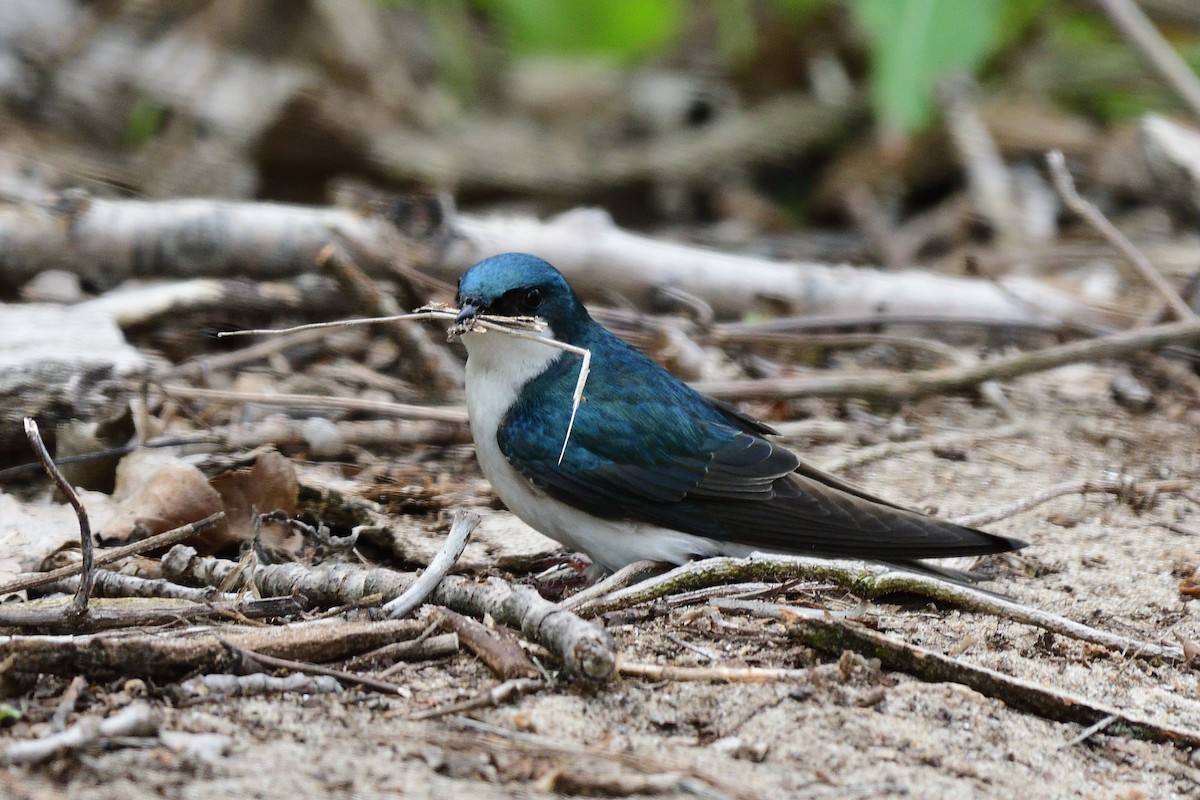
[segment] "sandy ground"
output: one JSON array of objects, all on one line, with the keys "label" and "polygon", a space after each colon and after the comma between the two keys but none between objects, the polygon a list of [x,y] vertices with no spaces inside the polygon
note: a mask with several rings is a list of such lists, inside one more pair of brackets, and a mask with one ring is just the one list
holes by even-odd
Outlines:
[{"label": "sandy ground", "polygon": [[[807,668],[806,678],[787,682],[722,684],[619,680],[599,688],[566,684],[503,707],[475,712],[475,718],[515,733],[499,738],[450,719],[409,721],[410,712],[470,696],[493,680],[468,653],[441,662],[412,665],[400,677],[413,696],[393,699],[355,689],[338,695],[247,699],[173,709],[157,686],[148,690],[172,730],[226,733],[232,744],[224,755],[207,757],[132,746],[0,773],[0,796],[12,798],[179,798],[438,797],[497,798],[658,792],[658,797],[819,798],[1182,798],[1200,795],[1200,756],[1169,745],[1151,744],[1103,732],[1074,745],[1081,726],[1049,722],[955,684],[924,683],[856,656],[824,658],[790,640],[780,623],[686,607],[664,616],[617,615],[607,621],[627,659],[679,665],[719,664]],[[883,494],[951,516],[986,509],[1068,479],[1103,478],[1116,471],[1141,479],[1200,476],[1200,412],[1194,399],[1166,393],[1151,412],[1131,413],[1106,398],[1103,369],[1069,368],[1014,383],[1010,394],[1031,424],[1027,437],[979,443],[960,462],[922,452],[888,458],[851,471],[847,476]],[[1181,497],[1162,497],[1140,511],[1112,496],[1068,496],[988,527],[1032,542],[1020,556],[996,559],[994,588],[1019,600],[1093,625],[1153,641],[1200,640],[1200,619],[1177,585],[1200,564],[1200,539],[1161,527],[1169,521],[1200,532],[1200,507]],[[880,601],[862,612],[891,635],[1173,726],[1200,731],[1200,694],[1195,671],[1128,658],[1007,621],[910,602],[899,606]],[[996,411],[961,399],[936,399],[904,407],[900,414],[922,437],[954,430],[986,431],[1002,423]],[[489,539],[486,524],[467,559],[479,561],[503,551],[538,545],[531,535],[507,537],[501,519]],[[142,689],[117,683],[86,695],[92,713]],[[797,443],[819,465],[858,446],[851,441],[827,446]],[[55,678],[26,698],[31,709],[53,709],[62,684]],[[841,608],[857,602],[836,591],[824,598]],[[853,438],[870,437],[870,422],[855,421]],[[29,735],[28,725],[6,731]]]}]

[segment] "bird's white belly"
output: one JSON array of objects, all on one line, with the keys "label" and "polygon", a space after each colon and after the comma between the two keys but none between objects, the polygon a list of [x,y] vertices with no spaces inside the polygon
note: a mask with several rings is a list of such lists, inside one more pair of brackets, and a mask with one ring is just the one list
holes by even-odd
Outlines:
[{"label": "bird's white belly", "polygon": [[494,333],[468,333],[461,337],[467,348],[466,393],[470,425],[481,470],[507,508],[532,528],[572,549],[583,551],[598,565],[611,571],[638,560],[655,560],[680,564],[697,557],[723,554],[739,555],[748,548],[738,547],[736,553],[715,541],[643,523],[597,518],[549,496],[511,466],[499,447],[496,435],[502,419],[526,383],[542,372],[562,351],[548,345]]}]

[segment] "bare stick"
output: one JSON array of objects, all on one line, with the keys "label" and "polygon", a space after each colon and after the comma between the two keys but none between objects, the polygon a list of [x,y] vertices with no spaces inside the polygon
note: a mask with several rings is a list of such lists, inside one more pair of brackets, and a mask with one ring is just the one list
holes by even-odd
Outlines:
[{"label": "bare stick", "polygon": [[663,562],[644,560],[634,562],[623,567],[596,584],[583,590],[560,602],[560,606],[567,609],[574,609],[594,599],[637,582],[656,572],[660,572],[665,566]]},{"label": "bare stick", "polygon": [[145,702],[134,702],[104,720],[85,720],[62,732],[34,740],[20,740],[11,742],[3,753],[2,761],[7,764],[31,764],[46,760],[57,754],[77,750],[99,740],[143,736],[152,736],[157,734],[159,726],[158,714]]},{"label": "bare stick", "polygon": [[1083,742],[1112,725],[1112,724],[1120,721],[1121,717],[1116,714],[1112,714],[1103,718],[1097,722],[1087,727],[1069,741],[1061,745],[1059,749],[1065,749],[1074,746]]},{"label": "bare stick", "polygon": [[262,393],[198,388],[172,384],[160,386],[161,390],[169,396],[181,399],[206,400],[218,402],[245,403],[355,411],[412,420],[428,420],[466,425],[466,411],[459,409],[413,405],[409,404],[364,400],[359,398],[296,394],[266,394]]},{"label": "bare stick", "polygon": [[407,615],[423,603],[436,588],[460,557],[471,533],[480,523],[480,516],[472,512],[457,510],[453,513],[451,528],[443,545],[424,572],[400,595],[383,606],[383,611],[390,619],[398,619]]},{"label": "bare stick", "polygon": [[311,676],[301,672],[294,672],[284,677],[277,677],[263,673],[255,673],[250,675],[206,674],[182,682],[174,689],[177,695],[192,701],[211,699],[220,699],[231,696],[243,697],[275,693],[297,693],[316,694],[340,692],[344,689],[337,679],[326,675]]},{"label": "bare stick", "polygon": [[1135,483],[1130,480],[1103,480],[1099,481],[1083,480],[1061,483],[999,507],[978,513],[956,517],[953,521],[957,524],[973,528],[1007,518],[1040,505],[1056,497],[1078,494],[1101,493],[1129,496],[1152,496],[1156,494],[1186,491],[1194,485],[1194,481],[1183,479]]},{"label": "bare stick", "polygon": [[479,708],[498,706],[511,699],[540,690],[545,684],[544,680],[529,678],[517,678],[506,681],[471,699],[413,714],[409,719],[418,720],[428,719]]},{"label": "bare stick", "polygon": [[785,669],[750,667],[685,667],[627,662],[621,661],[618,666],[618,674],[627,677],[638,677],[653,680],[684,681],[703,681],[757,683],[782,680],[787,681],[804,680],[810,678],[812,673],[807,669]]},{"label": "bare stick", "polygon": [[1012,708],[1051,720],[1091,725],[1115,716],[1109,727],[1113,732],[1128,736],[1185,747],[1200,747],[1200,732],[1161,725],[1086,699],[977,665],[895,639],[852,620],[823,617],[789,619],[789,629],[800,641],[822,652],[839,655],[847,649],[881,660],[884,666],[901,671],[926,681],[941,682],[949,681],[967,686],[984,695],[1001,700]]},{"label": "bare stick", "polygon": [[[161,579],[144,578],[104,569],[96,568],[93,584],[93,597],[118,598],[161,598],[203,603],[218,601],[225,602],[237,602],[243,598],[233,593],[221,593],[210,587],[196,588]],[[49,591],[72,593],[77,590],[79,576],[71,576],[49,585]],[[4,612],[14,610],[0,605],[0,619],[4,619]]]},{"label": "bare stick", "polygon": [[[1106,239],[1134,268],[1142,277],[1164,300],[1179,320],[1194,319],[1196,315],[1171,284],[1149,260],[1116,226],[1112,224],[1096,206],[1080,196],[1060,150],[1052,150],[1045,156],[1056,191],[1066,205]],[[1103,3],[1113,0],[1098,0]]]},{"label": "bare stick", "polygon": [[1200,340],[1200,320],[1190,320],[1126,331],[997,359],[966,367],[945,368],[908,373],[871,372],[757,380],[717,381],[694,384],[695,388],[716,398],[739,400],[769,397],[777,399],[797,396],[881,398],[905,400],[972,389],[987,381],[1007,379],[1093,359],[1123,359],[1144,351]]},{"label": "bare stick", "polygon": [[50,723],[51,730],[56,733],[65,730],[67,720],[74,711],[80,695],[87,686],[87,681],[84,676],[76,675],[62,695]]},{"label": "bare stick", "polygon": [[934,576],[899,570],[885,565],[809,557],[756,554],[744,559],[720,557],[691,562],[662,575],[585,604],[575,610],[580,616],[590,617],[654,600],[683,591],[721,583],[755,580],[815,580],[832,583],[867,599],[898,593],[908,593],[954,604],[969,611],[988,614],[1041,628],[1134,657],[1146,659],[1160,658],[1176,662],[1187,661],[1183,648],[1143,641],[1102,630],[971,587],[948,582]]},{"label": "bare stick", "polygon": [[443,607],[434,610],[434,615],[445,629],[452,631],[460,637],[462,642],[492,670],[502,680],[521,678],[536,678],[541,675],[533,662],[513,639],[490,631],[484,624]]},{"label": "bare stick", "polygon": [[337,661],[420,633],[425,626],[412,620],[387,620],[331,623],[323,620],[264,626],[199,625],[176,631],[127,632],[123,631],[77,635],[36,635],[0,636],[0,663],[9,658],[7,670],[20,675],[44,673],[106,679],[115,675],[174,680],[188,673],[230,671],[236,664],[227,643],[258,653],[313,662]]},{"label": "bare stick", "polygon": [[1200,82],[1187,64],[1162,36],[1142,10],[1131,0],[1095,0],[1122,36],[1150,65],[1191,109],[1194,114],[1200,115]]},{"label": "bare stick", "polygon": [[279,618],[299,614],[304,608],[292,596],[241,601],[226,601],[197,603],[92,605],[86,618],[68,621],[64,620],[58,606],[35,606],[27,609],[20,604],[0,608],[0,627],[33,628],[42,633],[70,633],[174,624],[203,618],[228,617],[242,621],[265,617]]},{"label": "bare stick", "polygon": [[[523,635],[548,649],[561,659],[568,673],[588,680],[602,681],[612,677],[615,664],[614,644],[610,635],[602,628],[543,598],[530,587],[516,586],[495,577],[482,580],[448,574],[438,585],[431,597],[432,602],[478,618],[488,614],[502,624],[520,630]],[[346,564],[328,564],[316,568],[291,563],[258,566],[252,570],[254,584],[261,593],[271,595],[300,594],[314,604],[325,606],[343,605],[356,602],[367,594],[379,593],[388,598],[399,596],[418,576],[385,569],[362,569]],[[163,558],[164,575],[218,585],[238,567],[231,561],[198,556],[193,548],[180,544]]]},{"label": "bare stick", "polygon": [[822,463],[822,468],[829,472],[839,472],[889,457],[951,446],[967,446],[985,441],[1023,436],[1028,432],[1029,426],[1024,423],[1012,423],[989,430],[981,431],[952,432],[906,442],[886,442],[872,446],[860,448],[841,458]]},{"label": "bare stick", "polygon": [[94,577],[94,554],[90,522],[86,511],[78,495],[62,473],[54,463],[41,437],[36,421],[30,417],[25,417],[24,422],[25,432],[39,459],[47,472],[67,498],[76,511],[79,525],[82,559],[80,567],[82,578],[74,596],[69,616],[79,618],[86,615]]},{"label": "bare stick", "polygon": [[454,632],[426,637],[422,636],[410,641],[394,643],[355,657],[347,662],[346,667],[353,670],[377,665],[381,660],[388,659],[395,662],[375,674],[380,678],[385,678],[401,670],[407,662],[426,661],[453,655],[460,651],[459,637]]},{"label": "bare stick", "polygon": [[[115,562],[127,557],[181,542],[210,527],[225,517],[224,512],[218,512],[198,521],[119,547],[103,551],[94,558],[95,567]],[[73,564],[42,573],[27,573],[0,587],[0,595],[6,594],[44,585],[78,574],[81,568],[81,564]]]},{"label": "bare stick", "polygon": [[387,694],[402,695],[407,693],[401,686],[369,676],[355,674],[325,667],[315,664],[270,656],[224,641],[223,643],[241,658],[243,666],[250,667],[256,662],[264,666],[315,675],[329,676],[345,684],[358,685]]}]

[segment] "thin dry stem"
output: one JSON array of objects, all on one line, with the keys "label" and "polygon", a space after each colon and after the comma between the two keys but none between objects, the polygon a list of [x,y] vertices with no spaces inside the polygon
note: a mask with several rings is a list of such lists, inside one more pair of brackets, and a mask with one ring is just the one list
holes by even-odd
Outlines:
[{"label": "thin dry stem", "polygon": [[[95,557],[93,566],[97,567],[161,547],[177,544],[210,527],[225,517],[223,510],[197,521],[147,538],[130,544],[104,551]],[[82,564],[72,564],[46,572],[25,574],[0,587],[0,596],[47,584],[79,574]]]},{"label": "thin dry stem", "polygon": [[443,545],[424,572],[400,595],[383,606],[383,611],[389,618],[398,619],[407,615],[423,603],[449,572],[463,552],[470,534],[478,525],[480,521],[479,515],[472,512],[457,510],[453,513],[451,528]]},{"label": "thin dry stem", "polygon": [[1053,150],[1045,156],[1056,191],[1066,205],[1105,238],[1164,300],[1179,320],[1195,319],[1196,315],[1171,284],[1140,250],[1093,204],[1086,200],[1078,193],[1061,151]]},{"label": "thin dry stem", "polygon": [[82,578],[74,595],[69,615],[78,618],[86,616],[95,575],[94,551],[90,523],[87,513],[78,495],[51,457],[41,437],[36,420],[27,416],[24,420],[25,432],[34,450],[46,471],[66,497],[75,510],[78,519],[82,559],[80,567]]}]

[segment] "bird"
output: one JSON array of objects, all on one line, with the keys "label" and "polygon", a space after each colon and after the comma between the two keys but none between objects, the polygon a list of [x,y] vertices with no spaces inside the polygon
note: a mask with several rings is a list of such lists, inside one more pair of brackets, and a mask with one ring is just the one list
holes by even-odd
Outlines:
[{"label": "bird", "polygon": [[[721,555],[742,557],[756,552],[870,560],[938,571],[918,559],[982,555],[1017,550],[1027,543],[959,525],[892,503],[820,470],[769,438],[775,431],[734,407],[702,395],[594,320],[561,272],[543,259],[526,253],[504,253],[477,262],[459,278],[455,327],[466,350],[465,389],[469,422],[480,468],[505,506],[526,524],[569,549],[587,554],[598,576],[642,559],[680,565],[695,559]],[[536,317],[544,326],[536,335],[517,338],[473,324],[483,315],[496,318]],[[590,368],[577,409],[573,403],[581,356],[545,343],[549,338],[590,352]]]}]

